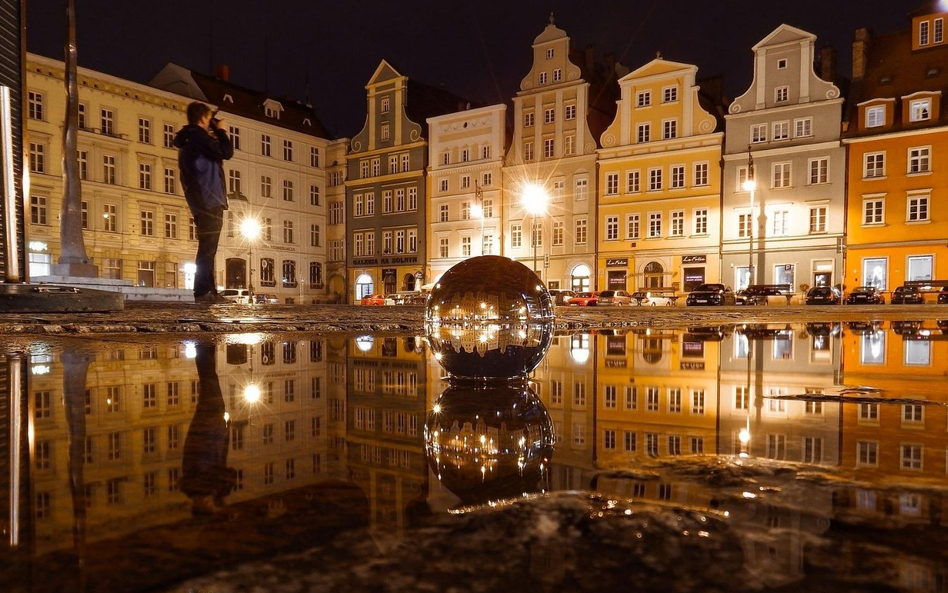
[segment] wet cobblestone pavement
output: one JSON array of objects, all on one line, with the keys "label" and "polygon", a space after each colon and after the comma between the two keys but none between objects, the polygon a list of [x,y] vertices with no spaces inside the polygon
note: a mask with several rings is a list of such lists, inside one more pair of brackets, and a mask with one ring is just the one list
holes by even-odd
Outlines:
[{"label": "wet cobblestone pavement", "polygon": [[[424,308],[420,306],[366,307],[347,305],[258,305],[132,304],[122,312],[43,315],[19,314],[0,314],[0,335],[84,335],[89,334],[239,332],[341,332],[348,333],[371,332],[423,332]],[[603,307],[593,308],[557,307],[557,330],[576,330],[616,327],[657,327],[696,325],[705,326],[733,323],[802,322],[882,320],[903,320],[948,318],[948,305],[846,307],[842,306],[797,306],[786,307],[771,306],[694,308],[678,307]]]}]

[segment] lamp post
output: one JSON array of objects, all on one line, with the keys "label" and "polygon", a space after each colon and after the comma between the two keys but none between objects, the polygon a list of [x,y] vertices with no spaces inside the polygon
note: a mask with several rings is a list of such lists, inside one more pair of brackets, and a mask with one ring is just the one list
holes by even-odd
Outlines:
[{"label": "lamp post", "polygon": [[748,237],[749,243],[747,285],[756,284],[756,281],[752,281],[752,276],[754,268],[753,261],[753,253],[754,201],[756,188],[757,186],[754,171],[754,166],[752,157],[749,152],[748,163],[748,175],[742,186],[744,190],[749,192],[749,198],[750,208],[748,216]]},{"label": "lamp post", "polygon": [[248,284],[249,294],[251,305],[255,301],[254,297],[253,274],[253,259],[252,252],[253,244],[261,232],[261,227],[260,223],[257,219],[250,217],[246,217],[241,221],[240,228],[240,233],[248,243]]},{"label": "lamp post", "polygon": [[[536,225],[537,225],[537,216],[546,213],[549,201],[549,195],[544,187],[535,183],[526,183],[522,189],[521,194],[521,205],[525,211],[532,214],[531,240],[533,244],[533,268],[535,273],[538,273],[537,266],[537,253],[538,241]],[[542,278],[542,274],[538,274]]]}]

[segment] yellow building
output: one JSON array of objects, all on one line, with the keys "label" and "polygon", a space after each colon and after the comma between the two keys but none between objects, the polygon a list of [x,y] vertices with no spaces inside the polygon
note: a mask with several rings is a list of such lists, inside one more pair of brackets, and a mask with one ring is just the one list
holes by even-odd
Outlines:
[{"label": "yellow building", "polygon": [[864,28],[856,32],[853,63],[854,92],[850,98],[844,141],[848,148],[848,172],[849,199],[847,217],[848,247],[846,269],[846,288],[851,289],[861,285],[870,285],[889,292],[907,281],[948,280],[948,261],[945,239],[948,235],[948,211],[942,206],[948,199],[948,168],[941,166],[948,151],[948,115],[941,107],[945,86],[944,77],[937,74],[948,68],[948,42],[944,39],[943,24],[948,12],[938,12],[936,2],[913,14],[912,28],[874,37]]},{"label": "yellow building", "polygon": [[688,292],[703,282],[718,282],[720,278],[720,167],[723,133],[716,131],[718,123],[695,81],[697,67],[658,58],[620,79],[621,96],[615,121],[602,135],[599,153],[598,286],[603,289],[633,290],[641,288],[667,287]]},{"label": "yellow building", "polygon": [[[86,251],[99,270],[100,278],[130,281],[137,287],[184,289],[192,286],[194,257],[197,245],[193,224],[178,178],[177,151],[170,145],[174,134],[185,120],[187,98],[80,67],[79,72],[79,130],[78,145],[82,185],[81,214]],[[60,254],[60,215],[63,191],[62,164],[62,139],[65,103],[63,62],[31,54],[27,55],[28,118],[26,122],[30,161],[29,217],[26,224],[31,277],[49,275]]]}]

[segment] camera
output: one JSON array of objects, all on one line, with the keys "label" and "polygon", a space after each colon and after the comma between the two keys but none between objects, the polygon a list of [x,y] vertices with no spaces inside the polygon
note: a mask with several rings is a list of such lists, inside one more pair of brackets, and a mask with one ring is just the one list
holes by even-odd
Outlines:
[{"label": "camera", "polygon": [[211,117],[210,126],[212,129],[216,129],[219,125],[221,120],[218,118],[219,110],[213,112]]}]

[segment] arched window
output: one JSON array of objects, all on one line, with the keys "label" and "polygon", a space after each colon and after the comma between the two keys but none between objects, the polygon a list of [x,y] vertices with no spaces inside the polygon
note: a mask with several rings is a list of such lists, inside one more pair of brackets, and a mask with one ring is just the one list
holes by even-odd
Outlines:
[{"label": "arched window", "polygon": [[361,274],[356,280],[356,299],[359,300],[366,296],[370,296],[373,292],[374,288],[374,284],[371,276],[367,274]]},{"label": "arched window", "polygon": [[576,292],[585,292],[590,290],[590,268],[584,264],[579,264],[572,269],[571,276],[571,289]]},{"label": "arched window", "polygon": [[658,262],[652,261],[646,265],[644,270],[645,282],[645,286],[648,288],[659,288],[664,286],[664,267]]}]

